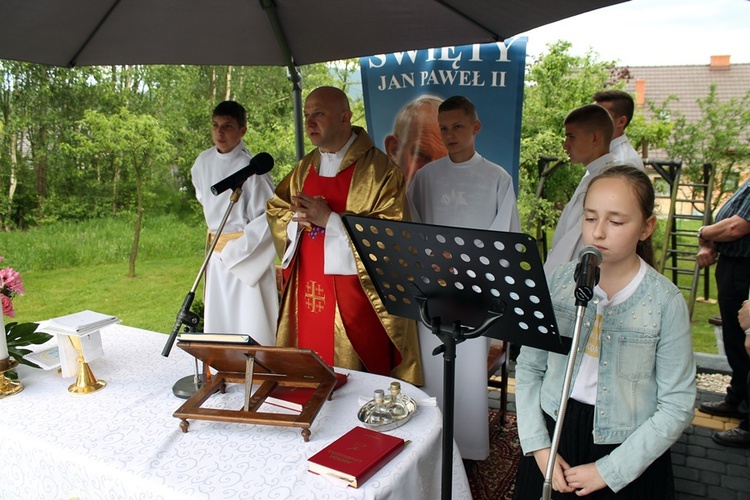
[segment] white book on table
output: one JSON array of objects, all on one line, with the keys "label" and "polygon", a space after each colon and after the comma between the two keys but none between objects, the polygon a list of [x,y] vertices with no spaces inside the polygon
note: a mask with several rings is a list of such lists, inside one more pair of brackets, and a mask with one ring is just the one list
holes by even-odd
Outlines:
[{"label": "white book on table", "polygon": [[37,330],[47,333],[80,336],[84,336],[99,330],[104,327],[118,323],[122,320],[114,316],[87,310],[79,312],[67,315],[40,322]]},{"label": "white book on table", "polygon": [[59,348],[56,337],[54,336],[43,344],[26,346],[24,347],[32,352],[23,357],[46,371],[60,367],[60,361]]},{"label": "white book on table", "polygon": [[63,379],[77,374],[77,362],[78,352],[73,346],[69,337],[79,337],[84,360],[90,362],[103,356],[103,352],[100,329],[120,322],[122,320],[114,316],[87,310],[86,310],[40,322],[36,330],[55,335],[59,349],[58,354]]}]

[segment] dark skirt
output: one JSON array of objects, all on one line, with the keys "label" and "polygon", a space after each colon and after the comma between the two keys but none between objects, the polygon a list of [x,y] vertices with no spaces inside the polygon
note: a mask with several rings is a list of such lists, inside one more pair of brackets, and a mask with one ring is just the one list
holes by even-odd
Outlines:
[{"label": "dark skirt", "polygon": [[[609,454],[619,445],[598,445],[593,442],[593,426],[594,406],[586,404],[570,399],[567,406],[558,452],[571,466],[575,466],[593,462]],[[617,493],[606,487],[585,497],[580,497],[573,493],[563,494],[552,490],[551,499],[608,499],[612,498],[640,500],[649,499],[675,499],[671,459],[671,454],[669,450],[658,458],[635,480]],[[515,492],[515,500],[540,500],[545,476],[540,470],[533,456],[524,456],[521,461],[516,479]],[[548,431],[551,437],[554,433],[555,421],[545,414]]]}]

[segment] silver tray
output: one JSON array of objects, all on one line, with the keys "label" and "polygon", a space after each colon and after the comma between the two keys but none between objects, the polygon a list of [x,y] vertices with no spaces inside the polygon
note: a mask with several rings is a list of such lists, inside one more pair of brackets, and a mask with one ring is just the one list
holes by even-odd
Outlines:
[{"label": "silver tray", "polygon": [[375,400],[373,399],[364,404],[359,410],[357,416],[359,421],[367,428],[383,432],[397,428],[403,425],[411,419],[417,412],[418,408],[416,402],[410,397],[402,393],[406,400],[405,404],[407,411],[406,415],[386,424],[372,424],[365,421],[369,410],[375,405]]}]

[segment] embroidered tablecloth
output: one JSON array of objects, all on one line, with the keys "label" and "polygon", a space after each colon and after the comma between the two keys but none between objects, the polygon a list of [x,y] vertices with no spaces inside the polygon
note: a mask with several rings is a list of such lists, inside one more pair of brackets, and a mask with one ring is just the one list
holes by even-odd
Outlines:
[{"label": "embroidered tablecloth", "polygon": [[[412,442],[403,451],[358,489],[342,487],[307,471],[308,458],[357,424],[358,397],[371,395],[375,388],[388,389],[390,378],[351,371],[348,383],[334,393],[333,400],[326,402],[311,427],[311,440],[305,444],[298,428],[291,428],[191,420],[188,434],[182,432],[173,413],[184,401],[172,395],[172,386],[181,377],[194,373],[194,358],[175,346],[167,359],[160,355],[167,336],[118,324],[101,330],[104,356],[90,363],[93,373],[108,385],[94,394],[74,395],[66,391],[75,378],[62,379],[56,370],[46,371],[21,366],[17,369],[25,390],[0,402],[0,499],[148,499],[157,498],[180,499],[349,499],[436,499],[440,497],[442,415],[437,407],[422,407],[406,425],[389,432]],[[461,457],[453,447],[453,498],[472,498]],[[402,391],[417,400],[428,397],[412,385],[402,382]],[[225,398],[240,397],[242,388],[233,385]]]}]

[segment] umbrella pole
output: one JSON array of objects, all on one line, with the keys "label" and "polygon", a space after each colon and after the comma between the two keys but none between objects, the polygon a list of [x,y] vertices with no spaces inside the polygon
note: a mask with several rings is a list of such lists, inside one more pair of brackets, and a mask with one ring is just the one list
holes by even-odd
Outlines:
[{"label": "umbrella pole", "polygon": [[301,74],[298,68],[290,65],[288,69],[288,77],[292,83],[292,88],[294,111],[295,133],[295,140],[297,160],[301,160],[304,155],[304,130],[302,117],[303,113],[301,79]]},{"label": "umbrella pole", "polygon": [[287,62],[287,67],[288,77],[292,83],[292,89],[294,106],[296,146],[297,160],[303,159],[304,153],[303,132],[304,134],[302,119],[303,110],[302,103],[301,74],[295,64],[294,57],[289,46],[288,41],[280,22],[278,15],[276,3],[274,0],[260,0],[262,7],[268,16],[270,25],[276,37],[279,48]]}]

